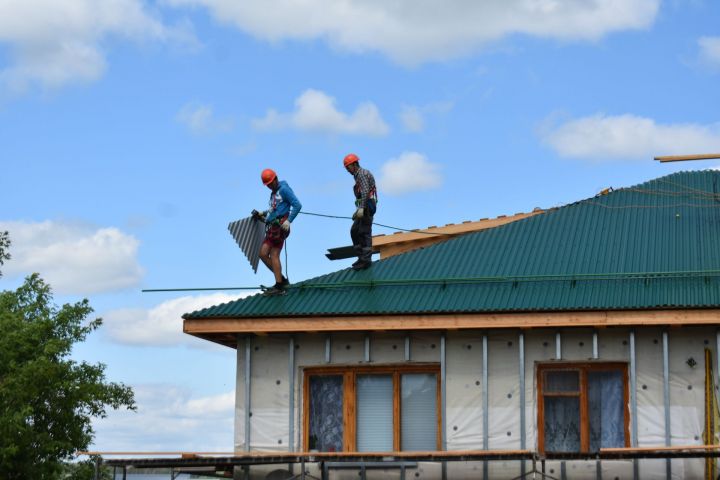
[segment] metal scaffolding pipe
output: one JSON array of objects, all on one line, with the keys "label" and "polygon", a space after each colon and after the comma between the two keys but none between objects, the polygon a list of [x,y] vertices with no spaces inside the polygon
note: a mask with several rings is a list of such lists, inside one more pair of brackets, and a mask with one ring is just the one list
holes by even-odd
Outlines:
[{"label": "metal scaffolding pipe", "polygon": [[[489,450],[489,402],[488,369],[488,341],[487,334],[483,334],[482,339],[482,398],[483,420],[483,450]],[[483,461],[483,478],[487,480],[489,471],[489,466],[487,461]]]},{"label": "metal scaffolding pipe", "polygon": [[325,339],[325,363],[330,363],[331,361],[331,336],[327,335]]},{"label": "metal scaffolding pipe", "polygon": [[245,451],[250,451],[250,427],[251,387],[251,339],[248,335],[245,339],[245,402],[244,408],[245,424]]},{"label": "metal scaffolding pipe", "polygon": [[[638,443],[638,432],[637,401],[637,387],[636,364],[635,339],[635,334],[634,330],[631,330],[629,336],[630,368],[630,387],[631,409],[631,424],[632,428],[631,435],[631,446],[637,449]],[[639,464],[637,459],[633,459],[633,476],[634,480],[639,480]]]},{"label": "metal scaffolding pipe", "polygon": [[[441,413],[442,417],[441,426],[442,430],[441,441],[441,450],[447,451],[446,416],[447,395],[446,390],[447,370],[446,347],[446,335],[442,333],[440,340],[440,352],[441,374]],[[444,460],[441,465],[442,473],[442,480],[447,480],[447,464]]]},{"label": "metal scaffolding pipe", "polygon": [[559,332],[556,332],[556,360],[561,360],[562,358],[561,336],[561,332],[557,331]]},{"label": "metal scaffolding pipe", "polygon": [[595,359],[599,359],[599,351],[598,336],[598,332],[595,330],[592,335],[592,358]]},{"label": "metal scaffolding pipe", "polygon": [[289,393],[289,434],[288,449],[290,452],[294,451],[294,429],[295,391],[295,344],[294,337],[290,335],[288,345],[288,355]]},{"label": "metal scaffolding pipe", "polygon": [[[663,331],[662,336],[663,362],[663,391],[664,405],[665,427],[665,446],[671,446],[670,404],[669,375],[669,340],[667,331]],[[671,459],[667,458],[666,461],[666,476],[667,480],[671,479],[672,470]]]},{"label": "metal scaffolding pipe", "polygon": [[[520,390],[519,394],[520,418],[520,448],[524,450],[526,447],[526,433],[525,396],[525,359],[524,336],[523,332],[521,331],[518,337],[519,363],[519,386]],[[526,466],[524,461],[521,461],[521,476],[525,475]]]}]

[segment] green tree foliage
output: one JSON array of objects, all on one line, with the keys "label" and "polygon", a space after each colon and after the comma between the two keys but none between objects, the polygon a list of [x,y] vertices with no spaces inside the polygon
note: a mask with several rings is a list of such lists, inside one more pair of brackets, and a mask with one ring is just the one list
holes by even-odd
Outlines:
[{"label": "green tree foliage", "polygon": [[[4,265],[4,261],[10,259],[10,255],[7,251],[10,245],[9,233],[6,231],[0,233],[0,266]],[[2,272],[0,270],[0,277],[2,276]]]},{"label": "green tree foliage", "polygon": [[[69,462],[64,465],[64,469],[62,475],[59,477],[63,480],[94,480],[95,478],[96,468],[95,461],[98,457],[93,456],[89,459],[76,462]],[[100,480],[111,480],[113,479],[111,467],[101,467],[100,472]]]},{"label": "green tree foliage", "polygon": [[[74,361],[69,357],[74,344],[84,341],[88,334],[100,327],[101,319],[86,320],[93,311],[87,300],[64,305],[60,308],[53,304],[51,289],[37,274],[33,274],[15,291],[0,291],[0,478],[8,480],[23,479],[52,479],[67,476],[63,462],[71,458],[76,451],[87,449],[93,439],[92,418],[106,416],[107,407],[136,409],[132,389],[122,384],[107,382],[105,378],[105,365]],[[0,243],[0,259],[6,252],[6,244]]]}]

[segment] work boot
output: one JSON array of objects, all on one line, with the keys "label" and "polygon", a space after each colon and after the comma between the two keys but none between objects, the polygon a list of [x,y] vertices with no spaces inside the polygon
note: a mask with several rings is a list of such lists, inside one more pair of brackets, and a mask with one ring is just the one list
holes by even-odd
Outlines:
[{"label": "work boot", "polygon": [[356,270],[361,270],[366,269],[370,267],[372,263],[371,261],[362,260],[358,260],[358,261],[352,264],[352,269],[358,271]]},{"label": "work boot", "polygon": [[281,285],[281,288],[286,288],[290,283],[288,278],[284,276],[282,276],[282,280],[280,284],[278,285]]},{"label": "work boot", "polygon": [[285,294],[286,293],[283,287],[278,283],[277,283],[271,287],[264,292],[262,293],[266,296],[269,296]]}]

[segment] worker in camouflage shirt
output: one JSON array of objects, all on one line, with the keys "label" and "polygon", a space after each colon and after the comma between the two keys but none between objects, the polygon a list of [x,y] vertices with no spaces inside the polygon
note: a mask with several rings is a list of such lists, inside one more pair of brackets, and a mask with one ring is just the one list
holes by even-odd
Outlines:
[{"label": "worker in camouflage shirt", "polygon": [[375,180],[371,172],[361,167],[359,163],[359,157],[354,154],[348,154],[344,159],[344,165],[347,171],[353,175],[355,179],[354,190],[356,210],[352,217],[351,237],[353,242],[353,247],[358,256],[358,260],[351,266],[355,270],[361,270],[370,267],[372,251],[372,231],[373,217],[376,211],[377,203],[377,194]]}]

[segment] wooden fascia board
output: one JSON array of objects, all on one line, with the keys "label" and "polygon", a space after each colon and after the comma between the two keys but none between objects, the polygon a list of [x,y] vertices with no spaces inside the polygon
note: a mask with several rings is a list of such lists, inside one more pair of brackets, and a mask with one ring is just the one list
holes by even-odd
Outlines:
[{"label": "wooden fascia board", "polygon": [[331,316],[285,317],[275,318],[197,318],[185,319],[183,329],[185,333],[205,338],[221,334],[261,334],[284,333],[382,331],[443,330],[530,328],[607,327],[705,325],[720,325],[720,309],[639,310],[558,312],[413,315]]}]

